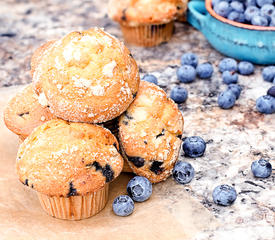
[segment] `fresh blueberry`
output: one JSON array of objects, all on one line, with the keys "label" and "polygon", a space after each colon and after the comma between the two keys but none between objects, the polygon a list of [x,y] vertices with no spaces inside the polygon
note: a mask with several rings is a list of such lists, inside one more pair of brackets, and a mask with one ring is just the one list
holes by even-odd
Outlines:
[{"label": "fresh blueberry", "polygon": [[117,197],[116,197],[113,202],[112,207],[115,214],[119,216],[128,216],[133,213],[134,207],[134,203],[132,199],[129,196],[125,195],[121,195]]},{"label": "fresh blueberry", "polygon": [[211,64],[207,62],[208,63],[203,63],[198,65],[196,69],[197,75],[199,78],[203,79],[207,79],[211,77],[213,73],[213,68]]},{"label": "fresh blueberry", "polygon": [[134,201],[138,202],[142,202],[146,200],[151,196],[152,192],[152,184],[147,178],[140,176],[136,176],[130,180],[127,185],[127,191],[129,195]]},{"label": "fresh blueberry", "polygon": [[265,95],[260,97],[256,100],[256,107],[259,112],[266,114],[271,114],[275,112],[275,97],[273,97],[269,95]]},{"label": "fresh blueberry", "polygon": [[203,155],[205,151],[206,147],[206,143],[205,142],[201,137],[197,136],[193,136],[191,137],[187,137],[184,141],[182,147],[183,145],[183,149],[186,156],[193,158],[199,157]]},{"label": "fresh blueberry", "polygon": [[260,9],[258,7],[254,6],[251,6],[247,7],[247,8],[244,13],[245,17],[245,19],[249,22],[251,22],[251,20],[253,17],[254,16],[259,15],[260,13]]},{"label": "fresh blueberry", "polygon": [[229,90],[227,90],[223,92],[218,96],[218,103],[219,107],[221,107],[223,109],[229,109],[233,107],[235,103],[236,99],[236,98],[235,94],[231,91]]},{"label": "fresh blueberry", "polygon": [[256,0],[245,0],[244,3],[246,8],[250,6],[256,6]]},{"label": "fresh blueberry", "polygon": [[158,84],[158,80],[155,76],[151,74],[149,74],[145,75],[142,79],[142,80],[153,83],[157,85]]},{"label": "fresh blueberry", "polygon": [[273,86],[269,88],[267,92],[267,95],[269,95],[273,97],[275,97],[275,86]]},{"label": "fresh blueberry", "polygon": [[171,99],[175,101],[175,102],[179,104],[185,102],[188,96],[188,93],[186,89],[178,86],[174,87],[171,91],[171,94],[170,95]]},{"label": "fresh blueberry", "polygon": [[219,205],[226,206],[232,205],[234,201],[235,201],[237,197],[237,193],[235,189],[228,185],[224,184],[216,187],[215,188],[213,191],[212,196],[215,203]]},{"label": "fresh blueberry", "polygon": [[238,99],[242,90],[241,86],[237,84],[229,84],[227,90],[232,91],[236,98],[237,99]]},{"label": "fresh blueberry", "polygon": [[227,18],[230,20],[237,22],[243,23],[244,21],[245,23],[245,15],[243,13],[235,12],[237,11],[234,11],[230,12],[230,13]]},{"label": "fresh blueberry", "polygon": [[225,70],[222,74],[222,78],[224,83],[227,84],[237,83],[238,81],[238,74],[234,72],[226,71]]},{"label": "fresh blueberry", "polygon": [[261,15],[267,18],[269,22],[270,20],[271,22],[271,17],[274,13],[275,11],[275,7],[272,5],[270,4],[266,4],[262,6],[260,11]]},{"label": "fresh blueberry", "polygon": [[212,0],[212,5],[213,7],[218,4],[218,3],[222,1],[223,0]]},{"label": "fresh blueberry", "polygon": [[238,72],[242,75],[249,75],[254,73],[254,67],[252,63],[245,61],[241,61],[238,65]]},{"label": "fresh blueberry", "polygon": [[227,17],[228,15],[231,11],[232,10],[229,3],[225,1],[222,1],[218,3],[214,6],[214,11],[219,15],[223,17]]},{"label": "fresh blueberry", "polygon": [[275,12],[273,12],[273,13],[270,17],[270,22],[269,26],[270,26],[274,27],[275,25]]},{"label": "fresh blueberry", "polygon": [[254,161],[251,165],[251,170],[254,176],[260,178],[266,178],[270,176],[272,171],[272,166],[267,160],[263,159],[261,159]]},{"label": "fresh blueberry", "polygon": [[219,70],[220,72],[229,71],[237,71],[237,64],[236,60],[235,60],[231,58],[224,58],[219,64]]},{"label": "fresh blueberry", "polygon": [[273,0],[256,0],[257,5],[260,7],[261,7],[266,4],[272,4],[273,2]]},{"label": "fresh blueberry", "polygon": [[251,20],[252,25],[259,26],[268,26],[268,21],[266,17],[258,15],[254,15]]},{"label": "fresh blueberry", "polygon": [[267,66],[269,67],[265,67],[262,72],[262,76],[265,81],[272,82],[275,77],[275,66]]},{"label": "fresh blueberry", "polygon": [[177,72],[177,76],[180,81],[184,83],[189,83],[194,81],[196,77],[196,73],[195,68],[189,65],[184,65],[179,68],[178,68]]},{"label": "fresh blueberry", "polygon": [[196,54],[192,53],[186,53],[182,55],[181,60],[181,65],[189,65],[194,67],[195,69],[197,66],[198,62],[198,58]]},{"label": "fresh blueberry", "polygon": [[230,8],[231,6],[232,10],[237,12],[242,13],[244,12],[244,7],[243,3],[242,3],[239,1],[233,1],[230,3]]},{"label": "fresh blueberry", "polygon": [[181,161],[177,161],[173,169],[172,175],[175,180],[179,183],[182,184],[186,184],[190,182],[193,178],[195,173],[193,166],[190,163]]}]

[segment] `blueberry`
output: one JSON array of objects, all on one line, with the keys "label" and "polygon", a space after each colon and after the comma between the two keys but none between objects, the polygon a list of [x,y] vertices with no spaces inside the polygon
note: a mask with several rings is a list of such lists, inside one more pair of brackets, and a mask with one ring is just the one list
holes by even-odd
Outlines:
[{"label": "blueberry", "polygon": [[175,87],[171,90],[171,94],[170,95],[171,99],[175,101],[175,102],[180,104],[181,103],[185,102],[188,96],[188,93],[186,89],[178,86]]},{"label": "blueberry", "polygon": [[260,9],[258,7],[254,6],[251,6],[247,7],[247,8],[244,13],[245,17],[245,19],[249,22],[251,21],[252,17],[260,14]]},{"label": "blueberry", "polygon": [[242,90],[241,86],[237,84],[229,84],[227,90],[232,91],[236,98],[237,99],[238,99]]},{"label": "blueberry", "polygon": [[235,94],[231,91],[229,90],[227,90],[223,92],[218,96],[218,105],[223,109],[229,109],[233,107],[235,103],[236,99],[236,98]]},{"label": "blueberry", "polygon": [[119,216],[128,216],[133,213],[134,207],[134,203],[132,199],[129,196],[125,195],[121,195],[117,197],[116,197],[113,202],[112,207],[115,214]]},{"label": "blueberry", "polygon": [[257,5],[260,7],[261,7],[266,4],[272,4],[273,2],[273,0],[256,0]]},{"label": "blueberry", "polygon": [[249,75],[254,73],[254,67],[252,63],[245,61],[241,61],[238,65],[238,72],[242,75]]},{"label": "blueberry", "polygon": [[263,159],[261,159],[254,161],[251,165],[251,170],[254,176],[260,178],[266,178],[270,176],[272,171],[272,166],[267,160]]},{"label": "blueberry", "polygon": [[153,83],[157,85],[158,84],[158,80],[155,76],[151,74],[149,74],[145,75],[142,79],[142,80]]},{"label": "blueberry", "polygon": [[245,15],[243,13],[235,12],[237,11],[234,11],[230,12],[230,13],[227,18],[230,20],[242,23],[245,22]]},{"label": "blueberry", "polygon": [[234,72],[226,71],[225,70],[222,74],[222,78],[224,83],[227,84],[237,83],[238,79],[238,74]]},{"label": "blueberry", "polygon": [[207,62],[208,63],[203,63],[198,65],[196,69],[197,76],[202,79],[207,79],[211,77],[213,73],[213,68],[211,64]]},{"label": "blueberry", "polygon": [[196,77],[196,72],[194,68],[195,67],[193,67],[189,65],[184,65],[179,68],[178,68],[177,72],[177,76],[180,81],[184,83],[189,83],[194,81]]},{"label": "blueberry", "polygon": [[239,1],[233,1],[230,3],[230,8],[231,6],[232,10],[237,12],[242,13],[244,12],[244,7],[243,3],[242,3]]},{"label": "blueberry", "polygon": [[256,100],[256,107],[259,112],[266,114],[271,114],[275,112],[275,98],[269,95],[265,95],[260,97]]},{"label": "blueberry", "polygon": [[193,136],[191,137],[187,137],[184,141],[182,147],[183,145],[183,149],[186,156],[193,158],[199,157],[203,155],[205,151],[206,147],[206,143],[205,142],[201,137],[197,136]]},{"label": "blueberry", "polygon": [[212,0],[212,5],[213,7],[218,4],[218,3],[222,1],[223,0]]},{"label": "blueberry", "polygon": [[142,202],[146,200],[151,196],[152,192],[152,185],[150,181],[146,178],[141,176],[136,176],[130,180],[127,185],[127,191],[129,195],[134,201],[138,202]]},{"label": "blueberry", "polygon": [[275,11],[275,7],[272,5],[270,4],[266,4],[262,6],[260,11],[261,15],[267,18],[269,22],[270,20],[271,22],[271,17],[274,13]]},{"label": "blueberry", "polygon": [[196,54],[192,53],[186,53],[182,55],[181,60],[181,65],[189,65],[194,67],[195,69],[197,66],[198,62],[198,58]]},{"label": "blueberry", "polygon": [[236,60],[235,60],[231,58],[224,58],[219,64],[219,70],[220,72],[229,71],[237,71],[237,64]]},{"label": "blueberry", "polygon": [[256,6],[256,0],[245,0],[245,3],[244,3],[246,7],[252,6]]},{"label": "blueberry", "polygon": [[265,81],[272,82],[275,77],[275,66],[267,66],[269,67],[265,67],[262,72],[262,76]]},{"label": "blueberry", "polygon": [[212,195],[213,199],[216,204],[224,206],[228,206],[232,204],[236,200],[237,196],[236,190],[232,187],[228,185],[224,184],[216,187],[215,188],[213,191]]},{"label": "blueberry", "polygon": [[223,17],[227,17],[228,15],[231,11],[232,10],[229,3],[225,1],[222,1],[218,3],[214,6],[214,11],[219,15]]},{"label": "blueberry", "polygon": [[268,21],[266,17],[258,15],[254,15],[251,20],[252,25],[261,26],[268,26]]},{"label": "blueberry", "polygon": [[179,183],[182,184],[186,184],[190,182],[194,177],[195,172],[194,169],[190,163],[181,161],[177,161],[173,169],[172,175],[175,180]]},{"label": "blueberry", "polygon": [[273,86],[269,88],[267,92],[267,95],[269,95],[273,97],[275,97],[275,86]]}]

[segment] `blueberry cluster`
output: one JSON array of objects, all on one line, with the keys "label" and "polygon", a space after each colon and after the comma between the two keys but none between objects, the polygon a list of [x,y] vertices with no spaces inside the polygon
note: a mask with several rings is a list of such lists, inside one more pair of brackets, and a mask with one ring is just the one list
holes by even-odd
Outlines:
[{"label": "blueberry cluster", "polygon": [[202,79],[210,79],[213,73],[213,68],[211,64],[207,62],[199,64],[198,63],[198,58],[196,54],[192,53],[186,53],[182,55],[181,60],[181,67],[177,69],[177,76],[180,82],[186,83],[190,83],[194,81],[196,77],[196,76]]},{"label": "blueberry cluster", "polygon": [[256,101],[256,109],[260,112],[266,114],[270,114],[275,113],[275,86],[272,86],[267,92],[267,94],[258,98]]},{"label": "blueberry cluster", "polygon": [[218,96],[218,105],[223,109],[229,109],[233,107],[236,101],[239,97],[242,90],[241,86],[237,84],[238,80],[238,73],[242,75],[249,75],[254,73],[254,67],[252,63],[246,61],[242,61],[238,63],[237,62],[237,61],[231,58],[224,58],[219,64],[219,70],[222,74],[222,78],[223,82],[224,83],[228,85],[227,89]]},{"label": "blueberry cluster", "polygon": [[128,216],[133,213],[134,207],[134,201],[138,202],[142,202],[145,201],[150,198],[150,197],[152,193],[152,184],[147,178],[140,176],[136,176],[130,180],[127,185],[127,191],[128,195],[121,195],[115,198],[112,205],[114,213],[119,216]]},{"label": "blueberry cluster", "polygon": [[275,26],[275,0],[212,0],[212,6],[214,10],[217,14],[230,20],[242,23],[254,25],[259,26]]}]

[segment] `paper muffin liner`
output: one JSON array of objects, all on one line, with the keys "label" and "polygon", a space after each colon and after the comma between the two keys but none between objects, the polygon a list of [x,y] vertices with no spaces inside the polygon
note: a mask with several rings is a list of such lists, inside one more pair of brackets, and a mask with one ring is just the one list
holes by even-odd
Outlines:
[{"label": "paper muffin liner", "polygon": [[108,200],[109,184],[105,184],[105,186],[99,190],[82,196],[58,197],[55,196],[53,197],[37,192],[38,197],[42,207],[44,211],[45,211],[50,215],[56,218],[68,220],[79,220],[91,217],[101,211],[105,206]]},{"label": "paper muffin liner", "polygon": [[134,27],[130,26],[120,25],[123,33],[124,38],[127,43],[137,45],[139,46],[150,47],[158,45],[164,42],[166,42],[170,40],[172,36],[174,27],[174,21],[164,24],[155,24],[138,26]]}]

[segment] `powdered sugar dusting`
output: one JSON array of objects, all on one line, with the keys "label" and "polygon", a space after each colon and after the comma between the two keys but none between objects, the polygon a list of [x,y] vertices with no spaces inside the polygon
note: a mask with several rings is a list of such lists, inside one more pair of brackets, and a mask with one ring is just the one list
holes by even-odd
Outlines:
[{"label": "powdered sugar dusting", "polygon": [[46,97],[44,93],[42,92],[38,97],[38,101],[40,105],[45,106],[49,105],[48,104],[47,98]]},{"label": "powdered sugar dusting", "polygon": [[80,88],[89,88],[91,85],[91,80],[82,78],[78,78],[74,76],[73,75],[72,79],[74,82],[74,86]]},{"label": "powdered sugar dusting", "polygon": [[104,66],[102,71],[103,75],[104,75],[110,78],[113,77],[113,71],[117,64],[116,61],[112,60],[114,61],[112,61]]}]

